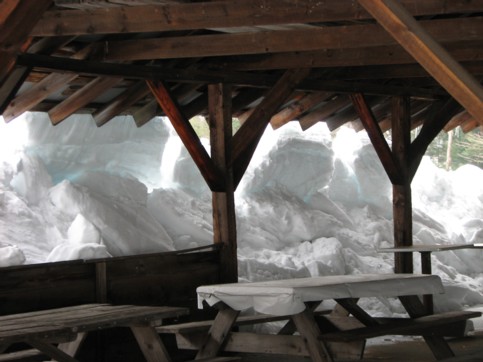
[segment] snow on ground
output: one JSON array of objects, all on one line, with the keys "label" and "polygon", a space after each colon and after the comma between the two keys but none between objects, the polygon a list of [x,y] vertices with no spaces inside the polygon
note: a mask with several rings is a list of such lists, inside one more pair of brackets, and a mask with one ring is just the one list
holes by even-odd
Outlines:
[{"label": "snow on ground", "polygon": [[[211,194],[190,157],[173,130],[164,119],[159,118],[138,129],[130,117],[119,117],[98,129],[90,116],[73,116],[57,126],[51,126],[46,114],[32,113],[7,124],[0,120],[0,266],[125,255],[181,249],[211,244],[212,240]],[[372,147],[363,133],[359,134],[343,128],[334,138],[322,123],[303,133],[295,122],[276,131],[267,130],[236,193],[240,281],[307,276],[366,273],[392,273],[393,254],[376,252],[378,248],[392,246],[392,188]],[[414,243],[483,243],[483,170],[469,165],[452,172],[441,171],[425,157],[413,183]],[[435,300],[437,308],[445,310],[483,304],[483,250],[460,250],[455,252],[433,253],[433,271],[443,278],[447,293]],[[401,313],[401,309],[390,301],[365,301],[374,313]],[[414,269],[421,267],[416,256]]]}]

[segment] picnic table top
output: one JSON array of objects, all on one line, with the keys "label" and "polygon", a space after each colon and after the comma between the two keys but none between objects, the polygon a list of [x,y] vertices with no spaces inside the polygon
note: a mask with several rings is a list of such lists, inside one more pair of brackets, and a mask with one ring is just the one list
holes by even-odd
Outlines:
[{"label": "picnic table top", "polygon": [[202,286],[197,288],[199,307],[202,308],[202,302],[206,301],[210,306],[222,301],[235,310],[244,310],[252,308],[259,313],[278,315],[290,315],[298,313],[305,309],[305,302],[332,299],[371,297],[394,297],[406,295],[415,295],[445,293],[440,277],[432,275],[397,274],[361,274],[357,275],[342,275],[313,277],[245,283],[237,283]]},{"label": "picnic table top", "polygon": [[378,249],[378,252],[431,252],[446,251],[464,249],[476,249],[483,248],[483,243],[476,243],[472,244],[466,243],[460,244],[430,244],[426,245],[422,244],[416,244],[409,246],[405,246],[382,248]]},{"label": "picnic table top", "polygon": [[142,325],[159,325],[166,318],[171,318],[190,313],[187,308],[155,306],[114,305],[104,304],[87,304],[62,308],[0,316],[0,344],[40,337],[47,340],[51,338],[56,339],[64,335],[68,339],[78,333],[119,326]]}]

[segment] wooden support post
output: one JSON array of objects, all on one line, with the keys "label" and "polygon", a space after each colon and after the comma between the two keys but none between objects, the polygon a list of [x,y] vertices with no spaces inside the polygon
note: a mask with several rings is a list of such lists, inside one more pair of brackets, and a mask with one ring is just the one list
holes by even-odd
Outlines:
[{"label": "wooden support post", "polygon": [[235,212],[233,173],[233,169],[229,162],[231,160],[232,148],[232,123],[231,100],[231,87],[224,84],[211,84],[208,88],[209,116],[211,155],[215,167],[219,169],[223,175],[225,188],[222,192],[213,192],[213,221],[214,243],[223,245],[221,252],[221,278],[223,282],[238,282],[237,259],[236,225]]},{"label": "wooden support post", "polygon": [[[408,97],[394,97],[392,104],[392,152],[400,168],[399,173],[401,179],[399,184],[393,184],[393,211],[394,241],[395,247],[408,246],[412,246],[412,212],[411,189],[411,179],[409,176],[409,160],[408,162],[410,147],[410,101]],[[413,264],[412,253],[395,253],[395,273],[413,273]]]}]

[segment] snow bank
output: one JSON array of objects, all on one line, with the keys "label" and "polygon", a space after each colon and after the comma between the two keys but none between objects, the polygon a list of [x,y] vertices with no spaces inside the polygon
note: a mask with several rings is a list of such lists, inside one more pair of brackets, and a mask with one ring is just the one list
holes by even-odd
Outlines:
[{"label": "snow bank", "polygon": [[[53,128],[44,114],[32,114],[0,127],[1,135],[10,142],[0,158],[0,266],[61,260],[94,258],[181,249],[210,244],[213,236],[211,193],[172,128],[162,119],[155,119],[138,130],[130,117],[119,117],[99,129],[88,116],[71,117]],[[344,128],[334,139],[323,124],[302,133],[297,124],[289,124],[277,131],[267,130],[236,193],[237,225],[239,253],[239,274],[242,281],[322,275],[393,272],[393,255],[377,252],[378,247],[393,246],[391,186],[375,153],[366,136]],[[425,157],[413,183],[414,237],[416,243],[483,242],[483,170],[467,165],[453,172],[440,171]],[[433,271],[441,276],[448,289],[444,298],[437,298],[436,303],[440,310],[483,303],[483,251],[460,250],[455,252],[433,253]],[[372,301],[369,307],[376,312],[401,313],[399,307],[387,301]],[[415,258],[415,268],[419,268],[419,258]]]}]

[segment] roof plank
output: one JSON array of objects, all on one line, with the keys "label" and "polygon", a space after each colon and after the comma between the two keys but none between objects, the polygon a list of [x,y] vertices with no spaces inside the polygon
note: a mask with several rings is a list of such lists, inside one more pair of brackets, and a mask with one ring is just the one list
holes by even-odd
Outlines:
[{"label": "roof plank", "polygon": [[[46,12],[32,32],[32,36],[47,36],[126,33],[205,29],[285,24],[328,22],[343,20],[368,19],[369,15],[361,6],[350,0],[327,1],[309,0],[292,1],[288,0],[258,0],[226,1],[185,3],[128,7],[93,8],[81,10],[62,11],[54,10]],[[452,13],[464,13],[480,11],[483,5],[482,0],[453,0],[449,2],[444,0],[427,0],[423,2],[415,0],[402,0],[403,4],[415,15],[445,14]]]},{"label": "roof plank", "polygon": [[[295,29],[280,31],[252,32],[168,37],[145,39],[110,41],[105,41],[105,59],[110,61],[115,60],[134,60],[157,59],[184,58],[274,53],[292,51],[307,51],[329,49],[361,48],[375,46],[393,45],[398,43],[377,24],[365,24],[363,25],[349,25],[326,27],[313,27],[309,29]],[[428,33],[439,41],[446,42],[481,40],[483,32],[483,17],[473,18],[428,20],[419,22]],[[298,39],[289,43],[287,39]]]},{"label": "roof plank", "polygon": [[432,35],[423,28],[411,15],[407,10],[394,0],[383,0],[376,2],[369,0],[358,0],[399,43],[467,110],[483,126],[483,88],[480,83],[457,62],[451,56],[444,48],[433,39]]}]

